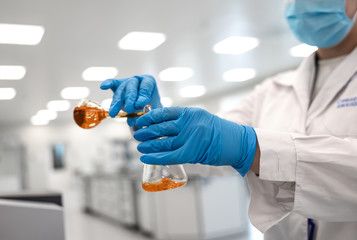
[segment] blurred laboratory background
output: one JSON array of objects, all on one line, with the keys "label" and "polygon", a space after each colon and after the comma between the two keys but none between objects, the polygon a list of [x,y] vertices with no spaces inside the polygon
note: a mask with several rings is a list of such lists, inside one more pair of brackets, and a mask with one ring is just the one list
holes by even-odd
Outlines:
[{"label": "blurred laboratory background", "polygon": [[[100,82],[108,78],[122,78],[142,74],[152,74],[156,79],[164,106],[197,106],[214,113],[232,109],[264,79],[279,72],[296,68],[302,58],[314,50],[309,46],[300,44],[289,30],[284,18],[284,0],[278,0],[111,0],[97,1],[93,0],[0,0],[0,198],[33,197],[34,201],[42,197],[57,196],[62,205],[64,226],[58,225],[68,240],[131,239],[162,239],[166,240],[203,239],[251,240],[264,238],[251,224],[248,217],[249,192],[245,180],[233,172],[229,174],[215,173],[215,169],[208,169],[202,166],[185,166],[189,179],[186,186],[173,190],[155,193],[144,192],[141,188],[142,163],[130,130],[124,120],[107,119],[95,128],[88,130],[79,128],[73,121],[73,109],[80,99],[86,97],[96,100],[106,108],[110,105],[112,92],[99,90]],[[21,227],[13,226],[14,230],[21,231]]]}]

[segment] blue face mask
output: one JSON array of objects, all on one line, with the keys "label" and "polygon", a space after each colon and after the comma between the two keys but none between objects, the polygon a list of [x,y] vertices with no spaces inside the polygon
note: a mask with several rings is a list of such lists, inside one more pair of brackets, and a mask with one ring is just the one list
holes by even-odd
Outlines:
[{"label": "blue face mask", "polygon": [[285,11],[285,16],[291,29],[299,40],[307,44],[323,48],[334,46],[341,42],[347,35],[351,29],[354,23],[345,13],[345,0],[297,0],[287,3]]}]

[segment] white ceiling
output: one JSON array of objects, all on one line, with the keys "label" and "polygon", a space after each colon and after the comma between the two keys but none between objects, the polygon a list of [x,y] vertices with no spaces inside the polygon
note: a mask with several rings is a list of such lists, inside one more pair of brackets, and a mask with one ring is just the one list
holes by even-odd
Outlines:
[{"label": "white ceiling", "polygon": [[[0,23],[39,25],[45,26],[45,34],[40,44],[36,46],[0,45],[0,65],[23,65],[28,69],[24,79],[15,81],[0,81],[0,87],[14,87],[18,93],[13,100],[0,101],[0,126],[11,124],[29,125],[31,116],[41,109],[46,108],[47,101],[61,99],[60,92],[63,88],[71,86],[86,86],[90,88],[90,97],[99,101],[111,97],[112,93],[98,89],[101,82],[90,82],[82,80],[81,73],[89,66],[116,66],[119,70],[118,78],[141,74],[150,74],[157,76],[160,71],[168,67],[191,67],[195,72],[193,77],[183,82],[158,82],[161,96],[171,96],[174,100],[174,104],[189,104],[190,101],[182,99],[177,95],[179,87],[196,84],[204,84],[208,90],[206,98],[226,94],[256,83],[268,75],[296,66],[300,59],[289,56],[289,48],[298,43],[289,31],[283,16],[284,0],[126,0],[31,0],[0,0]],[[125,51],[117,48],[117,41],[130,31],[149,31],[166,33],[167,41],[152,52]],[[256,49],[242,55],[217,55],[212,50],[212,46],[225,38],[234,35],[257,37],[261,43]],[[258,75],[253,81],[244,83],[227,83],[222,80],[223,72],[236,67],[254,67]],[[59,113],[59,118],[50,124],[72,121],[72,111]],[[203,97],[195,102],[206,99]]]}]

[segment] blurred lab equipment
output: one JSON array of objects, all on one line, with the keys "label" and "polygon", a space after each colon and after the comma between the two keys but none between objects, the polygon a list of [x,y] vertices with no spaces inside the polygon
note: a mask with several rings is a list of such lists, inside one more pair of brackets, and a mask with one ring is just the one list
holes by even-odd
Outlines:
[{"label": "blurred lab equipment", "polygon": [[0,195],[0,239],[15,240],[21,239],[32,240],[46,239],[57,240],[65,240],[63,210],[61,204],[62,200],[60,195],[55,193],[16,193],[18,194],[6,195]]},{"label": "blurred lab equipment", "polygon": [[84,205],[86,212],[128,228],[133,229],[156,239],[165,240],[170,239],[174,240],[193,239],[198,240],[223,239],[227,237],[242,236],[248,231],[249,221],[247,217],[248,199],[248,190],[244,179],[237,174],[233,175],[207,178],[194,174],[189,174],[190,181],[184,187],[169,191],[164,191],[153,193],[141,191],[140,176],[131,173],[125,176],[109,174],[86,176],[83,180],[85,199]]},{"label": "blurred lab equipment", "polygon": [[0,139],[0,192],[15,192],[23,190],[28,188],[28,178],[27,167],[28,169],[26,158],[26,148],[23,142],[16,136],[7,136]]}]

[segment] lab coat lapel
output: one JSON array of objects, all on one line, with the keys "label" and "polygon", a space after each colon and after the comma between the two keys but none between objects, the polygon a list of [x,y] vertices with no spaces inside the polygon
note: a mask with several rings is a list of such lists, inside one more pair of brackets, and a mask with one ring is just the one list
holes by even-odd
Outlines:
[{"label": "lab coat lapel", "polygon": [[351,80],[352,76],[356,73],[357,69],[357,47],[350,55],[346,57],[343,61],[332,73],[320,91],[315,98],[309,110],[312,118],[322,112],[327,106],[331,104],[331,100],[332,102],[336,96],[345,85]]},{"label": "lab coat lapel", "polygon": [[310,103],[311,91],[315,74],[315,68],[316,70],[315,63],[315,54],[311,54],[310,56],[303,60],[303,62],[302,62],[297,70],[295,80],[294,78],[292,82],[294,90],[296,93],[299,102],[302,108],[302,113],[304,114],[304,118],[306,121],[306,118]]}]

